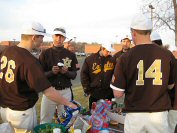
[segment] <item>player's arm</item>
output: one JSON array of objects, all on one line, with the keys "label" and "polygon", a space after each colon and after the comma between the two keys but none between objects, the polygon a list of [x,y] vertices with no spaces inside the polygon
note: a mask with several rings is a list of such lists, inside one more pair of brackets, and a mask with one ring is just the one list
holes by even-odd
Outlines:
[{"label": "player's arm", "polygon": [[47,56],[45,49],[44,52],[43,50],[39,56],[39,61],[45,73],[45,76],[48,78],[58,73],[58,71],[59,71],[57,66],[53,66],[51,70],[48,68],[47,59],[48,54]]},{"label": "player's arm", "polygon": [[124,89],[121,89],[116,87],[111,84],[110,85],[111,89],[112,87],[113,93],[115,98],[120,98],[124,96]]},{"label": "player's arm", "polygon": [[53,76],[57,74],[58,74],[59,70],[58,66],[54,66],[53,65],[52,70],[48,71],[45,72],[45,76],[48,78]]},{"label": "player's arm", "polygon": [[112,88],[114,95],[114,97],[118,98],[122,98],[120,97],[124,96],[124,92],[126,87],[126,82],[125,73],[123,67],[124,69],[123,64],[123,60],[120,56],[120,60],[117,61],[114,71],[114,74],[113,74],[110,86]]},{"label": "player's arm", "polygon": [[[177,85],[175,85],[175,97],[173,109],[177,111]],[[176,82],[177,84],[177,81]]]},{"label": "player's arm", "polygon": [[76,78],[77,74],[78,73],[74,70],[69,71],[68,68],[63,67],[61,71],[61,73],[63,73],[66,77],[71,79],[74,80]]},{"label": "player's arm", "polygon": [[76,78],[77,74],[77,72],[75,71],[68,71],[65,75],[69,78],[73,80]]},{"label": "player's arm", "polygon": [[91,93],[92,89],[91,91],[90,84],[89,69],[88,63],[87,62],[87,58],[86,58],[82,66],[80,76],[82,87],[83,85],[83,90],[85,94],[83,95],[87,96]]},{"label": "player's arm", "polygon": [[177,77],[177,73],[176,75],[177,71],[177,68],[176,70],[177,66],[177,59],[175,59],[175,58],[172,54],[172,58],[170,64],[170,74],[168,86],[168,90],[169,88],[170,90],[174,88],[175,84],[176,83],[174,83]]},{"label": "player's arm", "polygon": [[74,109],[78,107],[74,104],[70,102],[60,94],[60,92],[53,87],[50,87],[45,90],[44,91],[44,95],[49,98],[49,99],[58,103],[61,104],[65,105]]}]

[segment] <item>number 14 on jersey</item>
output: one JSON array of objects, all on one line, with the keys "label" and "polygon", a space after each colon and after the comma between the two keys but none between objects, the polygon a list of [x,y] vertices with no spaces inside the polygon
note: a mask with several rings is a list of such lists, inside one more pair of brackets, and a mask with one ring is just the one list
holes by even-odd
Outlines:
[{"label": "number 14 on jersey", "polygon": [[147,78],[153,78],[153,83],[151,84],[156,85],[162,85],[162,78],[161,65],[161,61],[160,59],[156,59],[147,70],[148,71],[144,72],[144,61],[142,60],[139,61],[137,65],[138,73],[138,80],[136,80],[136,85],[144,85],[144,77]]}]

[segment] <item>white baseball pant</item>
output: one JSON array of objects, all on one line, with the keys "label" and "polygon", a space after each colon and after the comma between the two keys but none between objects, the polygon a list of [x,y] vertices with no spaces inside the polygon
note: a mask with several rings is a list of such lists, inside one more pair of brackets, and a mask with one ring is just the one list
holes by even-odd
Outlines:
[{"label": "white baseball pant", "polygon": [[[48,98],[44,95],[43,95],[41,103],[41,107],[40,120],[40,124],[49,123],[52,121],[56,107],[56,105],[58,109],[58,113],[60,113],[61,114],[64,110],[64,106],[53,101]],[[72,96],[71,93],[71,92],[70,88],[67,88],[63,90],[58,90],[62,96],[66,98],[66,99],[70,101]]]},{"label": "white baseball pant", "polygon": [[170,110],[168,115],[169,129],[169,133],[174,133],[176,125],[177,125],[177,110]]},{"label": "white baseball pant", "polygon": [[168,111],[164,111],[162,112],[145,113],[127,113],[125,119],[124,127],[125,133],[169,133],[168,118]]},{"label": "white baseball pant", "polygon": [[1,117],[4,123],[5,122],[10,122],[11,124],[14,128],[23,129],[31,130],[31,131],[33,130],[36,125],[37,127],[37,117],[36,110],[35,106],[31,108],[24,111],[19,111],[13,110],[9,108],[2,108],[1,106]]}]

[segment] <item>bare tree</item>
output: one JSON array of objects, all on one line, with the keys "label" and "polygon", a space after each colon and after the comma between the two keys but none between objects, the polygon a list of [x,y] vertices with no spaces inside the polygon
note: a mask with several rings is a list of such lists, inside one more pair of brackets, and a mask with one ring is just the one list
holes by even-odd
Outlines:
[{"label": "bare tree", "polygon": [[154,28],[157,29],[167,29],[167,28],[171,30],[175,33],[175,43],[177,47],[177,4],[176,0],[141,0],[143,1],[143,5],[142,9],[144,13],[150,13],[151,11],[151,19],[153,20]]}]

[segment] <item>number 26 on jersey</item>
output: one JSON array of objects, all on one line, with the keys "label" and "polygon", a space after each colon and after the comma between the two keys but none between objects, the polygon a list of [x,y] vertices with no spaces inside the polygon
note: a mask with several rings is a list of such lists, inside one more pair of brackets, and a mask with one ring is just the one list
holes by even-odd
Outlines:
[{"label": "number 26 on jersey", "polygon": [[139,61],[137,65],[138,73],[138,80],[136,80],[136,85],[144,85],[144,78],[153,78],[153,83],[151,84],[156,85],[162,85],[162,78],[161,65],[161,61],[160,59],[156,59],[147,70],[148,71],[144,72],[144,61],[142,60]]},{"label": "number 26 on jersey", "polygon": [[[10,60],[8,61],[6,56],[2,56],[1,60],[0,61],[1,61],[0,68],[1,72],[0,73],[0,79],[2,79],[5,75],[5,81],[9,83],[12,83],[14,80],[14,75],[13,70],[14,70],[16,66],[14,61],[12,60]],[[4,69],[6,68],[6,72],[4,73],[1,71]]]}]

